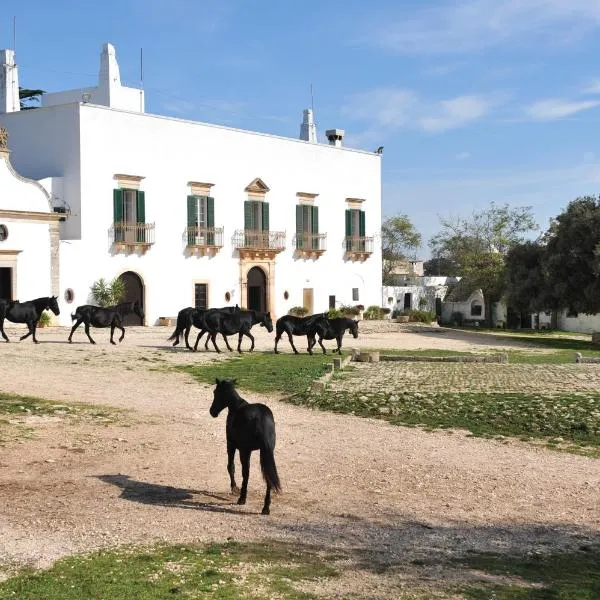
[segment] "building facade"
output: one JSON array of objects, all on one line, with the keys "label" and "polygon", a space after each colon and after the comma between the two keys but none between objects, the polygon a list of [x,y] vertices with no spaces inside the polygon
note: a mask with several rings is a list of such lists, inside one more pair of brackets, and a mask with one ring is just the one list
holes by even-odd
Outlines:
[{"label": "building facade", "polygon": [[[90,285],[100,278],[123,277],[127,285],[129,299],[141,300],[149,326],[187,306],[216,306],[233,305],[271,312],[273,316],[283,316],[292,306],[304,305],[311,312],[319,312],[340,304],[379,304],[381,293],[381,252],[379,238],[381,215],[381,154],[343,148],[343,130],[328,130],[329,144],[317,143],[311,111],[305,111],[300,140],[144,113],[144,93],[121,85],[114,48],[108,43],[103,47],[98,87],[44,95],[42,107],[24,112],[14,108],[14,77],[6,76],[0,90],[0,124],[9,132],[12,163],[21,174],[36,180],[44,179],[51,211],[60,216],[58,295],[61,303],[61,324],[67,324],[75,305],[90,303]],[[6,73],[17,70],[10,51],[1,51]],[[18,281],[34,279],[37,273],[18,264]],[[28,295],[47,296],[52,290],[40,287]]]}]

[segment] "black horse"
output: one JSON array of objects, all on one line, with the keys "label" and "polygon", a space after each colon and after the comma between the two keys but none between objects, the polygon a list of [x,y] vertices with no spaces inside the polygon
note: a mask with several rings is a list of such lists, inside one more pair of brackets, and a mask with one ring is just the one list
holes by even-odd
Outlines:
[{"label": "black horse", "polygon": [[60,315],[60,310],[58,305],[56,296],[50,297],[43,297],[21,303],[21,302],[9,300],[0,300],[0,332],[3,338],[6,342],[10,341],[4,330],[4,322],[5,318],[14,323],[26,323],[28,328],[28,333],[20,337],[20,340],[24,340],[31,335],[34,342],[38,343],[36,336],[36,330],[38,322],[43,311],[49,309],[56,315]]},{"label": "black horse", "polygon": [[300,317],[292,315],[286,315],[278,319],[276,323],[276,334],[274,352],[278,353],[277,345],[283,334],[287,333],[289,341],[295,354],[299,354],[293,342],[293,335],[308,335],[312,331],[316,322],[327,317],[327,313],[319,313],[304,317]]},{"label": "black horse", "polygon": [[271,490],[277,492],[281,491],[281,487],[274,458],[274,451],[276,439],[275,424],[272,412],[266,405],[258,403],[251,404],[241,398],[235,388],[235,380],[222,380],[216,379],[216,387],[214,391],[214,399],[210,408],[211,417],[217,417],[224,408],[228,409],[226,425],[226,434],[228,461],[227,465],[232,494],[238,491],[235,479],[235,468],[234,461],[236,448],[239,452],[242,469],[242,485],[237,505],[246,504],[248,482],[250,469],[250,459],[252,451],[259,450],[262,474],[267,486],[262,512],[263,516],[270,514]]},{"label": "black horse", "polygon": [[316,343],[315,339],[318,335],[318,342],[322,349],[324,354],[326,354],[326,350],[322,342],[323,339],[329,340],[334,339],[337,341],[337,347],[333,352],[341,353],[342,340],[347,329],[352,334],[354,338],[358,338],[358,321],[348,318],[343,318],[324,319],[316,322],[308,336],[309,353],[312,354],[312,349]]},{"label": "black horse", "polygon": [[[204,317],[208,312],[217,310],[229,313],[239,311],[239,307],[237,304],[233,307],[225,307],[217,309],[205,309],[190,307],[185,308],[179,311],[177,319],[176,328],[167,341],[173,341],[173,346],[178,346],[180,335],[184,335],[186,346],[189,350],[195,350],[201,337],[207,332],[204,322]],[[192,326],[201,330],[198,337],[194,349],[189,343],[189,336]],[[209,336],[207,336],[205,348],[208,349]],[[229,350],[232,351],[225,336],[224,337],[225,341]]]},{"label": "black horse", "polygon": [[100,328],[111,327],[110,339],[110,343],[116,345],[116,343],[113,338],[115,328],[121,329],[120,343],[124,338],[125,334],[125,330],[122,325],[123,317],[133,312],[142,319],[144,318],[144,313],[137,300],[107,307],[102,307],[91,305],[83,305],[78,307],[71,317],[75,322],[67,339],[71,344],[73,334],[80,324],[84,322],[85,332],[91,344],[97,343],[92,338],[89,330],[90,326]]},{"label": "black horse", "polygon": [[[251,342],[251,346],[250,351],[253,351],[255,344],[254,338],[250,332],[253,325],[258,324],[265,327],[270,334],[273,330],[273,326],[271,317],[269,312],[246,310],[230,313],[226,313],[216,310],[210,314],[206,314],[204,321],[211,340],[216,351],[220,353],[220,349],[216,346],[216,336],[219,332],[224,336],[238,334],[238,340],[237,351],[241,354],[241,342],[244,335],[250,338]],[[199,337],[195,344],[198,345]]]}]

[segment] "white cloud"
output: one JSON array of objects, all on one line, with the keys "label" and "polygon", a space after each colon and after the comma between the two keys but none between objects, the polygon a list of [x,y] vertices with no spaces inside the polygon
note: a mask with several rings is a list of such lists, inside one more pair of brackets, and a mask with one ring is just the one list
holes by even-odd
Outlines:
[{"label": "white cloud", "polygon": [[547,43],[553,46],[580,41],[581,37],[600,26],[600,0],[459,0],[448,4],[442,3],[438,6],[421,9],[412,19],[401,13],[395,22],[390,23],[389,15],[371,30],[365,41],[405,54],[426,54],[471,52],[507,44],[537,45]]},{"label": "white cloud", "polygon": [[465,160],[471,157],[471,153],[469,152],[463,151],[465,152],[461,152],[455,155],[455,159],[458,160]]},{"label": "white cloud", "polygon": [[600,95],[600,78],[595,78],[590,81],[587,86],[582,90],[582,94],[589,95]]},{"label": "white cloud", "polygon": [[354,95],[342,109],[342,114],[351,119],[370,123],[368,131],[380,133],[380,139],[391,129],[403,127],[418,128],[431,133],[441,132],[461,127],[480,119],[490,112],[492,107],[503,101],[499,95],[492,96],[466,95],[439,101],[426,101],[411,90],[388,88],[380,88]]},{"label": "white cloud", "polygon": [[580,112],[600,106],[600,100],[576,101],[555,98],[537,101],[525,109],[525,114],[529,117],[535,120],[553,120],[568,117]]}]

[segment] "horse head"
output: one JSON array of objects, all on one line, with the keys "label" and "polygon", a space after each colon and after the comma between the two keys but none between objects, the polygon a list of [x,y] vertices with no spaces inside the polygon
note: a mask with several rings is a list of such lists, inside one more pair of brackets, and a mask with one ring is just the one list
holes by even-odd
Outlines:
[{"label": "horse head", "polygon": [[350,320],[349,327],[348,327],[350,332],[353,336],[354,338],[358,338],[358,321],[351,319]]},{"label": "horse head", "polygon": [[270,313],[271,312],[263,313],[263,317],[260,324],[266,328],[270,334],[273,330],[273,326],[272,319]]},{"label": "horse head", "polygon": [[144,318],[144,312],[138,301],[133,302],[133,312],[139,317],[143,320]]},{"label": "horse head", "polygon": [[57,300],[57,296],[53,296],[48,299],[48,304],[47,308],[51,310],[54,314],[58,316],[60,312],[59,306]]},{"label": "horse head", "polygon": [[224,408],[228,407],[231,400],[235,394],[235,386],[236,380],[221,380],[216,377],[216,386],[214,390],[214,398],[208,413],[213,417],[217,417]]}]

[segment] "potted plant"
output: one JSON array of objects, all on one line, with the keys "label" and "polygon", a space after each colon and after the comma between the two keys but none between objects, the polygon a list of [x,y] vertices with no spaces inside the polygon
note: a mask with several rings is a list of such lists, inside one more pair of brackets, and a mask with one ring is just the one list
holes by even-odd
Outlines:
[{"label": "potted plant", "polygon": [[288,312],[288,314],[300,317],[307,315],[308,311],[307,307],[301,306],[295,306],[291,308],[290,308]]},{"label": "potted plant", "polygon": [[51,322],[51,318],[49,313],[47,311],[43,311],[40,316],[39,320],[38,321],[38,327],[43,328],[49,326]]}]

